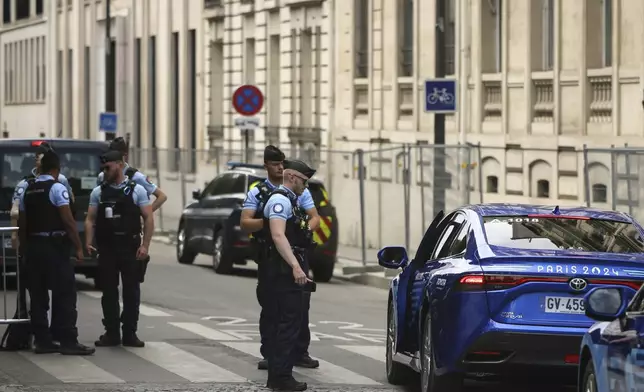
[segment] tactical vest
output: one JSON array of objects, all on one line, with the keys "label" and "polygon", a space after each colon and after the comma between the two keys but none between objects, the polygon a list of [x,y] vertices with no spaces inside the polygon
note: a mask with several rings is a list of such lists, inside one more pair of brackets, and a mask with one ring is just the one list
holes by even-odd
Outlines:
[{"label": "tactical vest", "polygon": [[[292,206],[293,214],[286,222],[285,234],[294,253],[302,255],[312,244],[311,234],[308,228],[308,223],[306,215],[301,207],[297,206],[297,197],[285,190],[278,188],[272,192],[267,200],[277,194],[285,195],[290,201]],[[292,274],[291,269],[276,249],[270,231],[269,219],[264,217],[263,231],[269,251],[269,259],[273,270],[279,274]]]},{"label": "tactical vest", "polygon": [[57,182],[54,180],[40,181],[36,182],[35,179],[30,179],[24,195],[24,207],[26,214],[26,231],[28,235],[39,233],[66,232],[66,229],[59,211],[57,207],[52,204],[49,196],[51,188]]},{"label": "tactical vest", "polygon": [[[258,219],[263,218],[263,212],[267,201],[271,194],[271,191],[265,181],[257,185],[258,193],[256,196],[258,202],[257,209],[253,218]],[[251,234],[251,237],[254,241],[263,242],[265,238],[265,230],[260,230]]]},{"label": "tactical vest", "polygon": [[[141,218],[140,209],[135,203],[133,198],[134,190],[136,183],[130,180],[125,187],[119,188],[115,188],[104,182],[101,186],[101,195],[99,207],[97,212],[96,229],[96,239],[98,247],[110,247],[114,246],[123,248],[139,247],[141,228]],[[112,218],[106,216],[106,208],[112,208]]]},{"label": "tactical vest", "polygon": [[[73,216],[75,216],[76,211],[75,207],[75,203],[73,199],[70,194],[69,205]],[[31,182],[34,182],[37,176],[36,176],[32,173],[22,178],[29,184],[31,180]]]}]

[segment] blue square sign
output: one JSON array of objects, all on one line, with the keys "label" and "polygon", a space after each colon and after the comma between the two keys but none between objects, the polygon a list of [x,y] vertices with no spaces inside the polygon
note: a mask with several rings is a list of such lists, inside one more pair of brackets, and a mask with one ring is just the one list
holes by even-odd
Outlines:
[{"label": "blue square sign", "polygon": [[99,118],[99,130],[105,132],[112,133],[116,133],[117,131],[118,117],[116,113],[106,112],[101,112]]},{"label": "blue square sign", "polygon": [[425,111],[433,113],[453,113],[457,111],[457,101],[456,97],[457,89],[457,81],[454,79],[429,79],[425,81]]}]

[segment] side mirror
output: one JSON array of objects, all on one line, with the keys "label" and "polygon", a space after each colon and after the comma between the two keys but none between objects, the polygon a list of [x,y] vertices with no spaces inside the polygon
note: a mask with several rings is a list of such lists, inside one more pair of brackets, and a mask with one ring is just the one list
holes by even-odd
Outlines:
[{"label": "side mirror", "polygon": [[201,190],[199,189],[192,191],[192,195],[193,199],[198,200],[200,200],[201,196]]},{"label": "side mirror", "polygon": [[408,263],[408,255],[405,248],[400,246],[390,246],[381,249],[377,254],[378,260],[378,264],[386,268],[393,269],[404,268]]},{"label": "side mirror", "polygon": [[613,321],[624,316],[628,304],[623,287],[615,286],[596,288],[590,291],[584,298],[585,313],[587,317],[599,321]]}]

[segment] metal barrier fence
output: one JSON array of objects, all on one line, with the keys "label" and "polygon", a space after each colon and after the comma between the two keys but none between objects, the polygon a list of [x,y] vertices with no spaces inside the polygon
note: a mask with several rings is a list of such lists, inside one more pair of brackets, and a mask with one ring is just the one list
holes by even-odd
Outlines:
[{"label": "metal barrier fence", "polygon": [[[5,227],[0,228],[0,232],[2,236],[2,276],[3,316],[0,320],[0,324],[12,324],[29,323],[30,321],[28,314],[21,314],[21,310],[20,306],[17,306],[17,318],[9,318],[7,313],[8,309],[8,284],[7,280],[8,276],[7,264],[7,254],[6,250],[11,240],[11,233],[18,231],[18,227]],[[22,285],[21,278],[20,265],[18,251],[16,250],[15,258],[16,262],[16,282],[17,288],[16,292],[19,296],[21,292],[21,283]]]}]

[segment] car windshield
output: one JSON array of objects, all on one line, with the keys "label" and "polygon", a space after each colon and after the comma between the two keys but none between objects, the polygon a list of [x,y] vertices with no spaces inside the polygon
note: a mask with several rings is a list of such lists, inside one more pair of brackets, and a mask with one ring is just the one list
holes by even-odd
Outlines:
[{"label": "car windshield", "polygon": [[[99,156],[103,152],[100,147],[92,148],[66,148],[55,146],[61,161],[61,171],[67,178],[74,194],[78,213],[77,218],[82,219],[87,208],[91,191],[96,185],[96,178],[100,170],[100,163]],[[0,156],[3,163],[0,179],[0,214],[4,215],[8,214],[11,208],[13,192],[17,184],[26,176],[32,173],[35,165],[34,148],[25,147],[24,149],[16,147],[0,147]]]},{"label": "car windshield", "polygon": [[644,253],[644,242],[636,226],[630,223],[599,219],[589,219],[585,217],[564,217],[550,216],[546,217],[532,216],[492,216],[483,218],[485,231],[490,245],[521,249],[544,250],[573,250],[593,252],[622,253]]}]

